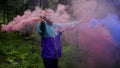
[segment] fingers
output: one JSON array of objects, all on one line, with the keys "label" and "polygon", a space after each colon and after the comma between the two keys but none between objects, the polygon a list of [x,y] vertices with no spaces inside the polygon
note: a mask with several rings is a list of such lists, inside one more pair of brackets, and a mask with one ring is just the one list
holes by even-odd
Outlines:
[{"label": "fingers", "polygon": [[41,22],[44,21],[43,17],[42,19],[41,17],[39,21]]}]

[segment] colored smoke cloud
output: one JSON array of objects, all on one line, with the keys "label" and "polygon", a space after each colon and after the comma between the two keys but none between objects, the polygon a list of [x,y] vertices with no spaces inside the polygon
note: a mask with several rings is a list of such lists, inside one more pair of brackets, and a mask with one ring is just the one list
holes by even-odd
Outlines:
[{"label": "colored smoke cloud", "polygon": [[[88,52],[87,65],[88,63],[87,68],[112,68],[114,65],[117,60],[118,62],[118,60],[120,56],[120,51],[118,47],[120,47],[119,42],[120,44],[120,22],[118,14],[116,13],[115,4],[110,1],[106,0],[72,0],[72,3],[71,8],[73,13],[72,13],[76,18],[75,20],[81,21],[76,25],[75,26],[71,26],[64,31],[63,35],[65,39],[67,42],[76,44],[83,48],[83,50]],[[38,18],[41,16],[46,16],[46,17],[51,19],[53,22],[62,23],[66,23],[70,22],[70,15],[65,11],[66,7],[62,5],[58,5],[57,10],[55,11],[51,9],[43,10],[38,7],[33,11],[28,10],[26,11],[25,12],[23,16],[18,16],[12,21],[7,25],[3,24],[2,26],[2,30],[5,31],[20,31],[26,25],[36,23],[36,18]],[[117,58],[116,56],[116,52],[117,53],[119,54]],[[116,49],[117,47],[117,51]],[[80,68],[79,66],[78,68]]]},{"label": "colored smoke cloud", "polygon": [[14,21],[12,21],[7,24],[2,24],[2,26],[1,30],[4,31],[10,32],[13,31],[20,31],[27,26],[32,24],[36,24],[39,20],[40,17],[43,16],[47,18],[48,18],[54,22],[65,23],[69,21],[70,17],[70,15],[65,11],[66,7],[66,6],[59,4],[58,3],[57,10],[55,11],[51,9],[47,9],[43,10],[41,8],[37,7],[36,7],[34,11],[28,10],[27,9],[24,13],[24,15],[20,16],[19,15],[12,20]]},{"label": "colored smoke cloud", "polygon": [[[119,46],[120,40],[120,22],[119,17],[115,10],[116,10],[115,7],[114,3],[111,2],[113,1],[103,0],[73,0],[72,2],[72,6],[71,6],[73,10],[73,16],[75,16],[77,20],[80,20],[79,24],[75,26],[75,28],[71,31],[66,31],[66,33],[64,35],[67,41],[74,43],[80,46],[84,48],[82,49],[88,52],[87,65],[88,63],[87,68],[114,68],[114,66],[115,62],[119,61],[120,53],[120,44]],[[119,57],[116,58],[116,51],[117,53]],[[117,52],[116,50],[117,48]],[[79,66],[78,68],[80,68]]]}]

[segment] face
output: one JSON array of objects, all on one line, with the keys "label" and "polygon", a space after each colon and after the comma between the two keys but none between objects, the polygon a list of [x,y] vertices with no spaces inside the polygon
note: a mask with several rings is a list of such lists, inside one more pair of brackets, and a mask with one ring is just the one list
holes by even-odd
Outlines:
[{"label": "face", "polygon": [[46,20],[49,25],[52,25],[53,23],[54,22],[49,19],[45,17],[44,19]]}]

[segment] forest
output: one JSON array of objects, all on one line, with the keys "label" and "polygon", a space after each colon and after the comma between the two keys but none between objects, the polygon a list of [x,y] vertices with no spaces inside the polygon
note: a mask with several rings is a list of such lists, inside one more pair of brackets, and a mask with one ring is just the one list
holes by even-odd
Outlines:
[{"label": "forest", "polygon": [[[8,32],[10,33],[2,32],[0,29],[0,68],[44,68],[43,62],[41,58],[41,52],[40,45],[39,40],[40,42],[40,37],[38,33],[36,32],[29,35],[22,35],[18,32]],[[36,5],[44,9],[46,8],[50,8],[55,9],[57,4],[59,3],[63,4],[67,4],[70,2],[66,0],[0,0],[0,25],[3,24],[8,24],[8,22],[9,22],[18,15],[23,15],[25,10],[30,9],[30,10],[34,10]],[[66,43],[61,43],[64,45],[63,48],[63,56],[66,56],[60,60],[59,66],[62,68],[75,68],[74,65],[76,62],[75,63],[75,56],[70,55],[75,52],[73,52],[73,47],[71,46],[66,45]],[[1,29],[1,25],[0,27]],[[64,54],[65,53],[67,54]]]},{"label": "forest", "polygon": [[[44,10],[49,8],[55,11],[57,10],[57,5],[60,4],[67,6],[66,12],[70,15],[71,19],[70,22],[72,21],[76,21],[79,23],[72,29],[68,28],[69,30],[65,32],[66,33],[61,36],[62,52],[62,56],[59,60],[59,68],[120,68],[120,0],[0,0],[0,28],[2,28],[3,23],[4,24],[8,24],[12,21],[19,15],[20,16],[24,15],[26,10],[34,11],[36,6],[38,6],[42,9]],[[33,29],[26,26],[23,30],[24,31],[13,31],[9,32],[3,31],[0,29],[0,68],[44,68],[44,66],[43,61],[41,57],[41,49],[40,44],[41,40],[40,39],[41,37],[38,32]],[[32,27],[36,25],[34,25],[29,26]],[[81,20],[81,22],[77,21]]]}]

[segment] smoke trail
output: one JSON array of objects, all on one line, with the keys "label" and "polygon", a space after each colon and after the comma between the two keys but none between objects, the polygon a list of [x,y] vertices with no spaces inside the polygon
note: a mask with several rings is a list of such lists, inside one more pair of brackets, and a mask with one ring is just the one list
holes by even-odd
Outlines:
[{"label": "smoke trail", "polygon": [[[80,20],[77,25],[71,28],[71,25],[68,29],[70,30],[66,30],[63,35],[68,42],[77,44],[78,45],[82,46],[84,50],[88,52],[88,56],[87,61],[88,65],[85,66],[89,66],[86,68],[112,68],[112,67],[116,61],[116,56],[113,56],[114,50],[116,50],[115,48],[119,46],[118,44],[117,46],[115,45],[120,43],[120,22],[118,18],[118,15],[114,14],[112,14],[116,12],[114,7],[115,7],[111,0],[73,0],[72,3],[71,9],[73,10],[73,16],[75,16],[78,21]],[[5,28],[1,28],[4,30],[2,31],[8,31],[8,32],[13,30],[21,30],[19,29],[24,27],[22,26],[30,23],[34,23],[33,19],[37,18],[40,16],[44,16],[46,11],[43,10],[37,7],[35,10],[36,11],[26,11],[24,15],[23,16],[19,16],[14,19],[16,20],[14,20],[9,23],[9,26],[5,25],[1,25]],[[70,17],[65,10],[65,7],[61,5],[58,5],[58,8],[56,12],[50,9],[47,9],[47,12],[49,12],[47,17],[54,21],[55,22],[64,22],[64,23],[68,22]],[[120,57],[119,54],[119,47],[117,52],[118,58]],[[79,66],[78,68],[80,68]]]},{"label": "smoke trail", "polygon": [[[104,0],[73,0],[72,3],[73,15],[76,16],[76,19],[81,21],[79,23],[73,30],[69,31],[65,31],[67,32],[63,35],[65,36],[67,41],[76,43],[81,46],[82,46],[85,51],[88,51],[89,56],[88,56],[87,60],[88,58],[87,64],[88,62],[87,68],[112,68],[114,64],[118,59],[116,60],[115,56],[113,56],[116,45],[120,43],[120,22],[117,17],[118,17],[118,15],[113,13],[116,13],[114,3],[113,5],[112,1]],[[120,54],[118,51],[117,52]],[[79,66],[78,68],[80,68]],[[100,20],[97,20],[98,19]]]},{"label": "smoke trail", "polygon": [[24,27],[32,24],[36,24],[39,20],[41,16],[43,16],[47,18],[56,23],[57,22],[61,23],[65,23],[69,21],[70,17],[70,15],[65,11],[66,7],[66,6],[59,4],[58,5],[56,11],[55,11],[51,9],[46,9],[44,10],[38,7],[36,7],[34,11],[26,10],[24,13],[24,15],[20,16],[19,15],[13,19],[14,20],[10,22],[6,25],[7,24],[2,24],[2,26],[1,30],[4,31],[10,32],[13,31],[20,31],[21,32]]},{"label": "smoke trail", "polygon": [[112,3],[107,1],[108,0],[73,0],[72,3],[72,8],[73,6],[72,10],[73,8],[73,13],[77,18],[83,20],[81,21],[86,22],[90,20],[95,17],[102,17],[106,15],[107,13],[111,12],[115,12],[113,9],[114,7]]}]

